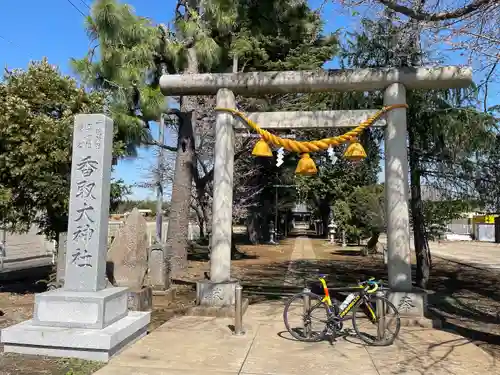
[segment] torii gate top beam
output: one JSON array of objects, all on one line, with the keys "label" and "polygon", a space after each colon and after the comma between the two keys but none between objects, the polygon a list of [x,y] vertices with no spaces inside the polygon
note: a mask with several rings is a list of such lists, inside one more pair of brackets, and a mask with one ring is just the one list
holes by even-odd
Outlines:
[{"label": "torii gate top beam", "polygon": [[434,68],[400,68],[340,70],[298,71],[203,74],[163,75],[160,79],[160,87],[163,94],[167,96],[186,95],[215,95],[219,89],[225,88],[242,95],[301,92],[342,91],[369,91],[382,90],[394,83],[401,83],[408,89],[434,89],[461,88],[469,86],[472,82],[472,69],[468,67],[447,66]]}]

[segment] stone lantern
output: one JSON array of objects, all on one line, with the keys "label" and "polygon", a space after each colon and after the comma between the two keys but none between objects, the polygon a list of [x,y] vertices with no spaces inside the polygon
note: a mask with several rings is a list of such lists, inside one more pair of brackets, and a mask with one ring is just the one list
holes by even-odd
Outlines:
[{"label": "stone lantern", "polygon": [[332,219],[329,224],[328,226],[329,230],[329,239],[331,244],[334,244],[335,242],[335,237],[337,225],[335,223],[333,219]]}]

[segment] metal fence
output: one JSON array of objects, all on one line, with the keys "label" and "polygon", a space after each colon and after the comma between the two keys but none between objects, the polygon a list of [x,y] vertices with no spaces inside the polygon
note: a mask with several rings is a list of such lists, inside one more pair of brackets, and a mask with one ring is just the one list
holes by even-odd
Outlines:
[{"label": "metal fence", "polygon": [[473,229],[472,225],[468,224],[460,223],[450,223],[452,224],[447,224],[447,230],[453,233],[466,235],[468,234],[472,234],[473,230]]}]

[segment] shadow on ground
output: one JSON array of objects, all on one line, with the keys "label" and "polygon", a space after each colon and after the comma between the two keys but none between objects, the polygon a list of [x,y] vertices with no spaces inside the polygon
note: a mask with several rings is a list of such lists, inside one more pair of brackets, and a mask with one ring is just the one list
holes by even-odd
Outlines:
[{"label": "shadow on ground", "polygon": [[[193,241],[190,245],[188,252],[188,261],[210,261],[210,250],[209,246],[208,241],[204,240],[200,240],[199,242]],[[251,255],[239,250],[238,245],[251,244],[242,236],[237,236],[233,236],[231,254],[231,260],[257,259],[259,257],[256,255]]]},{"label": "shadow on ground", "polygon": [[[461,335],[500,359],[500,287],[500,274],[487,270],[481,270],[442,260],[436,260],[431,273],[431,280],[428,287],[428,312],[433,318],[441,320],[444,329]],[[244,287],[250,294],[254,291],[270,294],[254,297],[256,301],[279,298],[280,294],[285,296],[300,291],[303,287],[308,287],[317,293],[322,293],[317,280],[319,274],[327,275],[328,286],[332,288],[353,285],[358,281],[372,277],[387,281],[387,272],[380,256],[376,257],[355,257],[353,252],[341,261],[335,260],[307,260],[278,262],[266,265],[250,265],[243,271],[242,280]],[[413,267],[413,281],[415,278],[415,267]],[[342,294],[335,296],[340,299],[344,298]]]},{"label": "shadow on ground", "polygon": [[9,293],[24,294],[39,293],[46,290],[46,284],[39,281],[48,279],[50,274],[52,271],[52,266],[47,267],[40,267],[34,270],[28,270],[28,273],[25,269],[20,272],[16,271],[3,276],[5,277],[0,282],[0,293]]}]

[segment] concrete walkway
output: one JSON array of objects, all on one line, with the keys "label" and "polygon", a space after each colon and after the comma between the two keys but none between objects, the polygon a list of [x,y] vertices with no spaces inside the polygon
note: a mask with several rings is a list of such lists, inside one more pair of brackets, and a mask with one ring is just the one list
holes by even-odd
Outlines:
[{"label": "concrete walkway", "polygon": [[336,374],[355,375],[426,374],[437,375],[452,374],[457,375],[500,374],[500,364],[482,350],[461,337],[450,333],[431,329],[403,328],[399,338],[394,345],[387,347],[368,347],[361,345],[356,338],[339,339],[332,347],[328,342],[304,343],[292,340],[285,330],[282,319],[283,303],[274,302],[250,306],[244,318],[246,335],[238,337],[233,336],[228,326],[233,323],[231,319],[187,316],[174,318],[112,359],[108,365],[98,371],[95,375],[158,375],[162,374],[177,375],[244,375],[288,375],[303,374],[326,375]]},{"label": "concrete walkway", "polygon": [[[482,242],[466,241],[444,242],[428,242],[431,250],[431,255],[448,260],[477,268],[482,269],[500,270],[500,244]],[[386,245],[387,243],[385,234],[380,237],[380,242]],[[410,241],[410,246],[413,251],[414,249],[413,237]]]},{"label": "concrete walkway", "polygon": [[441,243],[431,243],[431,254],[439,257],[478,268],[485,269],[500,270],[500,247],[498,244],[488,243],[462,242],[443,242]]}]

